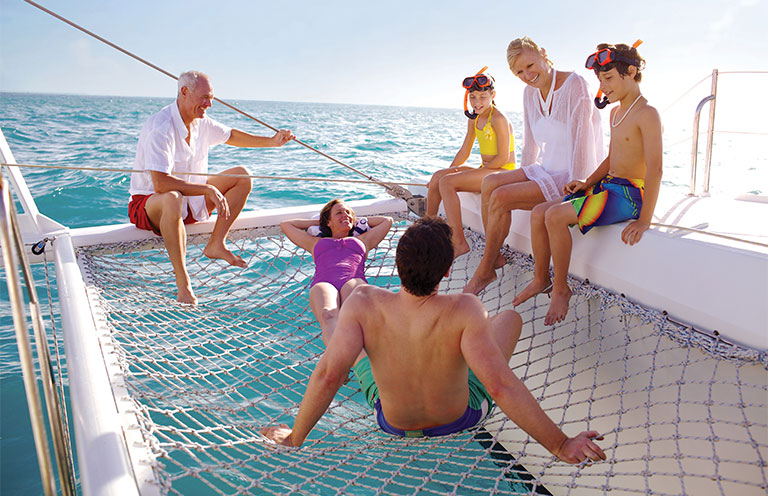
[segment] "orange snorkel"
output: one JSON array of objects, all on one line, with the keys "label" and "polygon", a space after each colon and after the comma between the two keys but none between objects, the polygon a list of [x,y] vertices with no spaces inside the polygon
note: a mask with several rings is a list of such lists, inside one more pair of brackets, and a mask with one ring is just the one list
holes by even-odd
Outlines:
[{"label": "orange snorkel", "polygon": [[[602,90],[599,89],[594,100],[595,105],[598,109],[602,109],[606,107],[610,103],[607,97],[603,97],[602,101],[600,98],[602,95]],[[636,48],[644,42],[639,38],[632,46],[632,48]]]},{"label": "orange snorkel", "polygon": [[[470,88],[466,88],[464,99],[464,113],[466,117],[473,120],[477,118],[477,114],[473,111],[469,113],[467,102],[468,104],[468,96]],[[475,74],[476,76],[481,74],[489,67],[485,66]]]}]

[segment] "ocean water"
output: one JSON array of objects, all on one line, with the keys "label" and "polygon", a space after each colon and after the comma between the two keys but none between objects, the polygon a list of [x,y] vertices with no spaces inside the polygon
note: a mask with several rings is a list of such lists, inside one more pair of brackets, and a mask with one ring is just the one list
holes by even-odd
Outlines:
[{"label": "ocean water", "polygon": [[[466,122],[461,110],[282,102],[229,101],[275,127],[291,129],[299,139],[377,179],[408,182],[447,166],[462,143]],[[0,126],[19,164],[131,169],[139,130],[147,117],[173,99],[19,94],[0,93]],[[4,271],[0,283],[0,469],[0,494],[38,494],[42,493],[8,300]],[[22,171],[42,213],[67,226],[78,227],[127,222],[129,174],[101,171],[29,169]],[[211,171],[220,171],[236,165],[246,166],[256,175],[354,179],[363,177],[293,142],[279,149],[239,149],[223,145],[210,150]],[[766,159],[758,150],[765,138],[728,134],[717,138],[713,155],[712,192],[730,195],[742,193],[766,194],[768,187]],[[253,192],[245,208],[250,210],[325,202],[332,198],[357,199],[387,198],[380,186],[350,183],[298,182],[255,180]],[[664,188],[686,191],[690,167],[690,130],[683,125],[665,128],[665,165]],[[230,126],[266,135],[272,132],[247,118],[215,104],[209,114]],[[522,143],[522,114],[506,112],[515,130],[517,157]],[[33,269],[40,297],[45,302],[44,268],[38,265]],[[476,149],[468,163],[477,165],[480,159]],[[49,332],[51,317],[46,316]]]}]

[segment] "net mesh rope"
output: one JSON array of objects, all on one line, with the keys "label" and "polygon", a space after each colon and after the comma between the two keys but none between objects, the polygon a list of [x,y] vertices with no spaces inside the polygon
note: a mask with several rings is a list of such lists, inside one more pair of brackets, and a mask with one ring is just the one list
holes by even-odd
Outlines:
[{"label": "net mesh rope", "polygon": [[[292,423],[310,375],[323,350],[319,327],[308,305],[309,284],[315,269],[310,254],[296,247],[274,227],[233,231],[229,238],[249,264],[244,270],[201,256],[205,235],[189,237],[188,268],[200,304],[192,308],[174,302],[174,274],[160,240],[101,245],[78,249],[94,310],[114,347],[113,353],[136,410],[142,435],[154,456],[155,483],[163,494],[570,494],[766,494],[768,447],[768,358],[758,351],[735,346],[670,321],[664,315],[582,281],[570,279],[574,294],[566,321],[552,327],[543,324],[549,301],[541,294],[517,308],[524,320],[523,333],[510,364],[552,418],[569,436],[590,428],[604,434],[605,462],[574,466],[559,462],[496,409],[481,427],[439,438],[395,438],[380,431],[352,373],[301,449],[278,448],[265,442],[258,428],[280,422]],[[512,297],[532,279],[532,260],[522,254],[506,251],[508,263],[481,297],[491,315],[511,307]],[[398,221],[379,247],[370,252],[365,274],[371,284],[396,290],[399,286],[394,260],[396,243],[410,221],[393,214]],[[474,271],[483,249],[482,236],[466,231],[473,252],[458,259],[439,291],[460,292]]]}]

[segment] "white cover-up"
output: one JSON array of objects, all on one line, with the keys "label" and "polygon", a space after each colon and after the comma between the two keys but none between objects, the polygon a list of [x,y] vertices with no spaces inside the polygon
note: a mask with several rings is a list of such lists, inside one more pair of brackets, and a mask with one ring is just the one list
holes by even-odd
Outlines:
[{"label": "white cover-up", "polygon": [[574,179],[584,180],[595,170],[606,154],[603,145],[601,119],[590,95],[586,81],[579,75],[571,73],[561,87],[555,91],[550,116],[545,116],[542,112],[537,93],[538,89],[526,85],[524,92],[524,137],[521,161],[522,169],[528,178],[537,183],[546,199],[550,201],[562,198],[562,190],[565,184]]}]

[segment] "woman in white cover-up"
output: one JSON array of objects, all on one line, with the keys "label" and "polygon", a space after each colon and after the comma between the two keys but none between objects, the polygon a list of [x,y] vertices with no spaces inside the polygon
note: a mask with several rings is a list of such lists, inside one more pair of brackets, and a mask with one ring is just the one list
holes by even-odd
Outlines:
[{"label": "woman in white cover-up", "polygon": [[478,267],[464,291],[476,294],[497,278],[495,271],[505,263],[500,250],[509,231],[512,210],[519,209],[529,210],[540,203],[557,199],[563,196],[563,186],[572,180],[586,178],[597,166],[604,157],[601,120],[584,79],[573,72],[557,72],[543,49],[538,47],[530,38],[524,37],[511,41],[507,51],[507,57],[511,71],[527,85],[524,91],[524,137],[520,169],[500,172],[485,177],[482,184],[482,216],[486,239],[485,253]]}]

